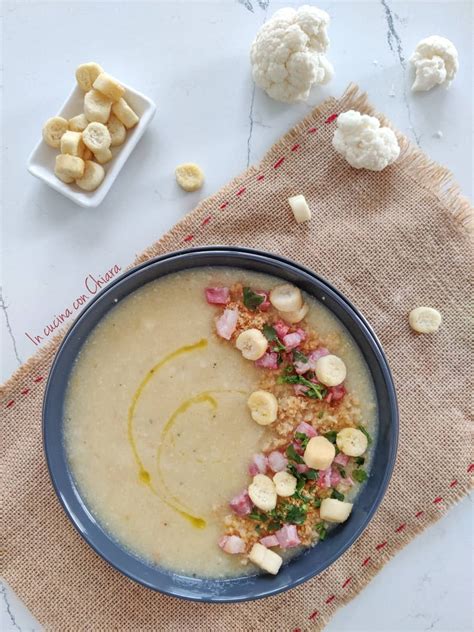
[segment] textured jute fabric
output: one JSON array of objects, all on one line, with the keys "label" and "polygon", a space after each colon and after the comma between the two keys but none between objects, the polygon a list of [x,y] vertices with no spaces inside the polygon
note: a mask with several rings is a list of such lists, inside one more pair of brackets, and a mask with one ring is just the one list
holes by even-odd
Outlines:
[{"label": "textured jute fabric", "polygon": [[[352,85],[340,101],[329,99],[270,149],[261,163],[253,167],[203,203],[137,259],[136,263],[169,251],[195,245],[219,244],[242,245],[278,253],[304,264],[339,288],[371,322],[385,349],[395,378],[400,410],[400,446],[393,478],[378,512],[360,539],[328,570],[295,590],[261,601],[231,605],[208,605],[181,601],[148,590],[121,576],[89,548],[65,517],[50,483],[41,446],[41,407],[45,382],[60,338],[53,341],[17,371],[1,392],[2,441],[1,445],[2,497],[2,574],[45,627],[54,630],[161,630],[284,631],[321,629],[337,608],[354,597],[395,553],[469,491],[471,475],[472,437],[469,419],[472,407],[473,324],[472,320],[473,254],[469,230],[471,210],[467,201],[461,198],[447,171],[431,162],[399,134],[402,158],[381,173],[353,169],[331,148],[335,114],[351,108],[373,114],[366,98]],[[407,313],[417,305],[431,305],[442,311],[443,325],[437,335],[417,336],[408,328]],[[298,226],[293,220],[286,198],[303,192],[314,214],[310,223]]]}]

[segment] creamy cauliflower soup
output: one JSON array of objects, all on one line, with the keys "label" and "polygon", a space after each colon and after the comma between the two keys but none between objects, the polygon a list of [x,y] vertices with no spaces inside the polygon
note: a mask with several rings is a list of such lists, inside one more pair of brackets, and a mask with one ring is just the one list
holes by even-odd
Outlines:
[{"label": "creamy cauliflower soup", "polygon": [[346,330],[325,306],[276,278],[238,269],[201,268],[173,274],[148,284],[117,304],[91,333],[78,356],[69,382],[65,408],[64,437],[70,468],[83,499],[100,524],[120,545],[152,564],[195,575],[211,577],[235,576],[258,570],[276,574],[284,558],[329,536],[331,525],[348,520],[359,488],[369,474],[371,436],[375,433],[377,411],[372,381],[361,353]]}]

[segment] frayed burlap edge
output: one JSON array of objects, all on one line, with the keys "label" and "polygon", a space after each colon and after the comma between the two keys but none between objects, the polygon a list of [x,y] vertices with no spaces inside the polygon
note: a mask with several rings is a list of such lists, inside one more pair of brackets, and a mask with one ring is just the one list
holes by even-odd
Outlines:
[{"label": "frayed burlap edge", "polygon": [[[259,164],[251,167],[216,193],[203,201],[159,240],[136,257],[128,269],[175,248],[176,237],[181,236],[182,247],[188,247],[184,240],[188,231],[198,225],[202,216],[228,195],[281,155],[283,149],[290,146],[309,128],[331,113],[354,109],[377,117],[383,125],[393,128],[390,122],[369,103],[367,94],[363,92],[354,84],[350,84],[340,99],[330,98],[324,101],[294,128],[273,145]],[[471,233],[474,227],[473,210],[468,199],[462,196],[451,172],[446,168],[430,160],[401,133],[394,129],[401,148],[401,154],[397,164],[411,179],[436,198],[444,208],[458,229]],[[417,535],[436,522],[457,502],[466,496],[472,489],[474,482],[472,477],[467,476],[465,481],[460,481],[457,487],[452,490],[449,497],[444,497],[442,505],[436,505],[436,511],[424,512],[423,520],[410,525],[410,529],[404,530],[373,560],[361,579],[355,579],[343,593],[338,594],[337,604],[330,603],[322,605],[316,621],[309,624],[313,630],[322,630],[333,615],[335,610],[353,599],[391,558]],[[44,361],[50,361],[56,352],[69,327],[65,327],[55,337],[13,373],[11,377],[0,389],[0,397],[7,402],[21,389],[27,376],[34,375],[37,367]]]}]

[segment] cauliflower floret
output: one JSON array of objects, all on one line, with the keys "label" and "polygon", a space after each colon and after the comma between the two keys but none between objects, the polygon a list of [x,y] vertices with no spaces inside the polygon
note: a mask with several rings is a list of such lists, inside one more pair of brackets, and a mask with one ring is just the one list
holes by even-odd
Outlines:
[{"label": "cauliflower floret", "polygon": [[269,96],[279,101],[290,103],[306,100],[313,84],[323,84],[328,82],[334,74],[333,67],[324,55],[329,45],[329,41],[326,30],[330,20],[327,13],[315,7],[304,5],[297,10],[290,8],[279,9],[259,31],[252,45],[251,54],[252,73],[255,83],[266,91]]},{"label": "cauliflower floret", "polygon": [[416,75],[412,88],[413,91],[427,91],[437,85],[445,84],[447,87],[454,78],[459,66],[457,50],[451,41],[441,36],[434,35],[421,40],[418,44],[410,60],[415,67]]},{"label": "cauliflower floret", "polygon": [[337,128],[333,137],[333,146],[337,152],[344,156],[350,165],[357,169],[363,168],[374,171],[380,171],[393,162],[398,158],[400,151],[396,136],[392,130],[386,127],[381,127],[378,119],[368,115],[361,115],[358,111],[350,110],[339,115],[337,119]]}]

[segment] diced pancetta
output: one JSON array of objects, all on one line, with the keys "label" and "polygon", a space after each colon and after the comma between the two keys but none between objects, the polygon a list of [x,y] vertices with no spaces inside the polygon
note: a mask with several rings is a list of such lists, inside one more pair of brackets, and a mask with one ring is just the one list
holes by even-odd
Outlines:
[{"label": "diced pancetta", "polygon": [[209,287],[205,289],[206,300],[209,304],[222,305],[227,304],[230,300],[230,291],[228,287]]},{"label": "diced pancetta", "polygon": [[254,476],[258,474],[265,474],[267,470],[268,464],[268,458],[262,453],[257,453],[253,455],[253,456],[248,468],[248,471],[251,476]]},{"label": "diced pancetta", "polygon": [[233,498],[232,499],[229,504],[231,508],[237,515],[242,516],[248,515],[252,510],[252,503],[246,489]]},{"label": "diced pancetta", "polygon": [[326,397],[324,398],[327,403],[334,404],[338,402],[343,398],[346,393],[346,389],[345,389],[344,385],[340,384],[340,385],[329,387]]},{"label": "diced pancetta", "polygon": [[333,464],[334,463],[338,464],[342,466],[346,466],[347,465],[349,461],[349,457],[345,454],[341,452],[334,458]]},{"label": "diced pancetta", "polygon": [[306,422],[301,422],[297,427],[295,431],[295,432],[300,433],[302,433],[311,438],[317,436],[317,431],[311,425]]},{"label": "diced pancetta", "polygon": [[264,537],[260,540],[260,544],[268,548],[279,546],[279,541],[276,535],[269,535]]},{"label": "diced pancetta", "polygon": [[274,472],[284,471],[287,468],[288,460],[285,455],[278,451],[272,451],[268,456],[268,462],[270,469]]},{"label": "diced pancetta", "polygon": [[237,309],[225,309],[221,316],[216,319],[216,326],[217,334],[221,337],[229,341],[236,328],[239,313]]},{"label": "diced pancetta", "polygon": [[245,543],[243,539],[238,536],[232,535],[224,535],[219,539],[218,544],[221,549],[225,552],[229,554],[237,554],[245,552]]},{"label": "diced pancetta", "polygon": [[270,369],[274,370],[278,369],[278,354],[274,352],[266,352],[262,357],[255,361],[255,364],[257,367]]},{"label": "diced pancetta", "polygon": [[285,346],[287,351],[294,349],[299,346],[304,339],[304,331],[303,336],[298,332],[292,332],[294,333],[289,333],[284,336],[282,341]]},{"label": "diced pancetta", "polygon": [[307,362],[299,361],[294,362],[295,370],[297,374],[303,374],[310,370],[315,370],[316,361],[320,358],[330,354],[329,350],[323,347],[321,347],[312,351],[308,354],[308,358]]},{"label": "diced pancetta", "polygon": [[264,297],[264,299],[262,303],[258,306],[258,309],[265,312],[269,310],[271,306],[271,304],[268,297],[268,293],[262,290],[256,290],[255,293],[259,295]]},{"label": "diced pancetta", "polygon": [[296,525],[284,525],[282,528],[275,532],[275,535],[281,548],[287,549],[288,548],[293,548],[301,544],[297,531]]},{"label": "diced pancetta", "polygon": [[291,327],[281,320],[278,320],[272,325],[276,332],[279,339],[282,340],[284,336],[288,333],[288,332],[290,328]]}]

